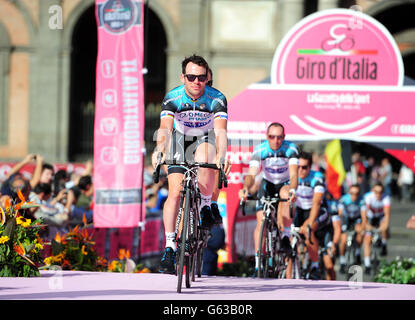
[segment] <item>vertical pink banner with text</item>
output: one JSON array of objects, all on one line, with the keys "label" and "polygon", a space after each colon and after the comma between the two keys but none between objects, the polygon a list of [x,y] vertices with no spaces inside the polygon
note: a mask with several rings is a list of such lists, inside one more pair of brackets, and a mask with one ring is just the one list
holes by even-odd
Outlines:
[{"label": "vertical pink banner with text", "polygon": [[142,210],[143,204],[143,177],[144,109],[144,89],[142,72],[144,55],[143,4],[142,0],[96,0],[96,15],[98,27],[98,52],[96,72],[96,102],[94,136],[94,227],[137,227],[139,222],[144,220],[145,214]]}]

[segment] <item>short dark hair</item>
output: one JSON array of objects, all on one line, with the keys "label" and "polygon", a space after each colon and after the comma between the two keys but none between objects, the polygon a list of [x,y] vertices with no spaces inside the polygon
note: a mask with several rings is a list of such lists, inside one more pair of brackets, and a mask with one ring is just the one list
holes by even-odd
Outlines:
[{"label": "short dark hair", "polygon": [[298,158],[301,159],[299,158],[306,159],[308,162],[308,166],[311,166],[312,162],[312,153],[304,151],[301,151],[299,154]]},{"label": "short dark hair", "polygon": [[89,175],[85,175],[87,176],[82,176],[79,180],[78,185],[81,190],[87,190],[88,185],[92,184],[92,177]]},{"label": "short dark hair", "polygon": [[42,171],[46,170],[44,169],[49,169],[53,171],[51,172],[54,172],[54,168],[53,165],[52,165],[48,163],[44,163],[42,166]]},{"label": "short dark hair", "polygon": [[384,189],[384,185],[380,182],[376,182],[373,187],[374,187],[378,186],[382,188],[382,193]]},{"label": "short dark hair", "polygon": [[191,62],[206,69],[206,76],[209,69],[209,65],[208,64],[204,58],[195,54],[191,55],[193,56],[187,57],[182,61],[182,74],[186,74],[186,67],[189,62]]},{"label": "short dark hair", "polygon": [[267,133],[268,133],[271,127],[281,127],[283,129],[283,133],[285,136],[285,129],[283,125],[281,123],[277,122],[274,122],[270,124],[267,129]]},{"label": "short dark hair", "polygon": [[48,195],[52,193],[52,189],[51,184],[47,183],[40,183],[35,186],[34,191],[37,194],[39,194],[43,192],[46,195]]}]

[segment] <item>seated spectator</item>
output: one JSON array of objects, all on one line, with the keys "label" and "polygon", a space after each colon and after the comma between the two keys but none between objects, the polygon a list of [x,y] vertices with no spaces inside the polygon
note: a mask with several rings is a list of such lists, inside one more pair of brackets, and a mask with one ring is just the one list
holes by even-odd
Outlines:
[{"label": "seated spectator", "polygon": [[146,187],[146,207],[149,212],[157,212],[162,211],[165,200],[166,201],[168,194],[168,182],[167,178],[165,174],[161,172],[159,182],[156,184],[153,183],[147,186]]},{"label": "seated spectator", "polygon": [[93,184],[91,175],[87,175],[80,177],[78,184],[68,190],[68,196],[67,201],[65,207],[65,211],[71,214],[71,224],[73,225],[82,223],[83,215],[87,218],[87,223],[92,223],[93,213],[91,207],[92,203],[93,189]]},{"label": "seated spectator", "polygon": [[55,174],[53,180],[53,189],[52,187],[53,195],[56,196],[57,196],[59,192],[63,189],[66,189],[66,184],[69,180],[69,176],[66,170],[64,169],[59,169]]},{"label": "seated spectator", "polygon": [[202,271],[202,275],[208,275],[212,276],[217,274],[217,267],[218,257],[217,250],[224,248],[225,244],[225,235],[224,228],[220,225],[218,226],[213,226],[211,230],[211,236],[208,241],[207,246],[203,251],[203,257],[202,264],[203,262]]}]

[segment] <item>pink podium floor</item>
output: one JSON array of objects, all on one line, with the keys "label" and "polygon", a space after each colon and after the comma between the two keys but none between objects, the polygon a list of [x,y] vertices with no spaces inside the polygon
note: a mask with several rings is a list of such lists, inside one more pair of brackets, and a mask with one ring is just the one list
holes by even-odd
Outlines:
[{"label": "pink podium floor", "polygon": [[293,280],[281,279],[258,279],[231,277],[207,277],[197,278],[190,289],[184,287],[179,295],[176,291],[177,279],[175,275],[154,274],[139,274],[95,272],[61,271],[41,271],[41,277],[25,278],[0,278],[0,300],[357,300],[415,300],[415,285],[404,285],[364,282]]}]

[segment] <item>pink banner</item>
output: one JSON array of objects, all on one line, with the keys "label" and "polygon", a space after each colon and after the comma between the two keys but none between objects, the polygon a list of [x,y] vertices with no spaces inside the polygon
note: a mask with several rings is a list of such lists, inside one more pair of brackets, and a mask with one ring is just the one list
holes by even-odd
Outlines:
[{"label": "pink banner", "polygon": [[96,16],[98,23],[98,57],[97,62],[96,103],[94,141],[94,185],[95,189],[94,227],[137,227],[139,222],[144,220],[145,212],[143,208],[143,156],[144,130],[144,90],[142,73],[144,52],[143,11],[144,6],[142,0],[96,0]]},{"label": "pink banner", "polygon": [[263,139],[267,125],[274,120],[284,124],[287,134],[287,139],[298,140],[315,140],[348,139],[364,142],[395,143],[415,143],[415,120],[408,115],[413,114],[413,102],[415,98],[415,88],[407,87],[384,87],[380,90],[373,87],[356,87],[347,90],[333,87],[303,86],[287,86],[265,85],[258,84],[250,87],[230,102],[229,113],[230,120],[228,128],[231,138]]}]

